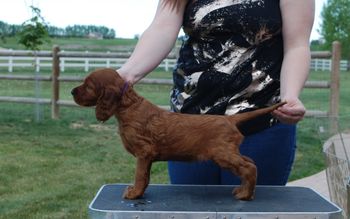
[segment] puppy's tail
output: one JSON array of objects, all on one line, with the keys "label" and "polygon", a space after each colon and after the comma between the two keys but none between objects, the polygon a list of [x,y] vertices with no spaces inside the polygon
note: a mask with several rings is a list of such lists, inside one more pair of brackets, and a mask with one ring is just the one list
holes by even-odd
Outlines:
[{"label": "puppy's tail", "polygon": [[285,102],[281,102],[276,104],[265,108],[259,109],[252,111],[233,115],[229,117],[232,122],[237,124],[238,125],[244,122],[248,121],[252,119],[272,112],[276,109],[285,104],[287,103]]}]

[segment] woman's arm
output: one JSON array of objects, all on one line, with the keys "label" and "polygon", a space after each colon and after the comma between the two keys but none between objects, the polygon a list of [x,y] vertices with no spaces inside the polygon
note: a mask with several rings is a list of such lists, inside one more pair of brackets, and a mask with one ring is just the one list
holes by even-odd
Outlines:
[{"label": "woman's arm", "polygon": [[310,53],[310,49],[309,40],[314,19],[314,0],[280,0],[280,5],[282,14],[283,26],[282,33],[283,31],[284,49],[284,58],[281,71],[281,99],[288,102],[286,104],[274,112],[274,116],[284,123],[294,124],[301,120],[304,116],[306,110],[299,98],[300,93],[308,76],[311,56]]},{"label": "woman's arm", "polygon": [[182,25],[183,15],[187,1],[188,0],[180,0],[177,7],[175,8],[165,0],[159,0],[158,7],[154,19],[150,25],[141,36],[132,54],[125,64],[121,68],[117,70],[122,77],[127,81],[132,84],[137,82],[159,65],[164,58],[169,54],[175,43]]}]

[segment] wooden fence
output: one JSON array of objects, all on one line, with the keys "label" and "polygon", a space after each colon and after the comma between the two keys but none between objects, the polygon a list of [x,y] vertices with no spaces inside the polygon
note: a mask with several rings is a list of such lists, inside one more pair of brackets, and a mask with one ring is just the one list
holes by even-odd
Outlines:
[{"label": "wooden fence", "polygon": [[[310,65],[310,69],[316,71],[331,71],[332,69],[332,59],[322,59],[314,58],[316,59],[312,59]],[[340,63],[340,71],[349,71],[350,69],[350,62],[346,60],[341,60]]]},{"label": "wooden fence", "polygon": [[[113,57],[88,57],[83,55],[80,57],[60,57],[60,71],[65,72],[67,68],[72,69],[82,69],[86,72],[88,72],[92,69],[106,67],[110,67],[117,68],[121,66],[125,63],[131,52],[124,51],[119,53],[113,53],[117,56]],[[0,56],[0,67],[6,68],[9,73],[13,72],[17,68],[31,67],[35,66],[35,71],[39,72],[43,69],[47,69],[51,68],[52,64],[52,56],[29,56],[11,55],[9,56]],[[176,59],[173,54],[162,61],[158,67],[168,71],[175,65]],[[12,50],[8,50],[9,54],[24,54],[28,51]],[[41,54],[47,54],[52,52],[46,51],[45,52],[41,52]],[[85,54],[88,54],[92,52],[85,51]],[[112,53],[108,52],[106,54],[110,55]],[[64,54],[64,51],[60,52]]]},{"label": "wooden fence", "polygon": [[[81,52],[72,52],[60,51],[59,46],[54,46],[52,51],[40,51],[36,52],[30,51],[0,51],[0,56],[24,57],[39,57],[50,58],[52,61],[51,65],[52,71],[52,76],[38,76],[40,77],[24,75],[8,75],[0,74],[0,79],[5,80],[30,80],[51,81],[52,85],[52,94],[51,99],[43,99],[23,97],[16,97],[0,96],[0,102],[27,103],[51,104],[51,116],[54,120],[59,118],[59,106],[77,106],[73,101],[61,100],[59,97],[60,82],[71,82],[82,81],[83,77],[65,76],[60,76],[61,66],[61,60],[65,58],[98,58],[106,60],[111,59],[126,59],[131,55],[124,52],[120,53],[107,53],[93,52],[89,53]],[[331,79],[328,81],[308,81],[305,85],[306,88],[315,88],[330,89],[329,111],[310,110],[307,112],[307,116],[328,116],[332,118],[337,118],[339,113],[339,90],[340,58],[341,50],[340,43],[334,41],[332,51],[312,52],[312,59],[332,59],[331,72]],[[140,83],[149,84],[157,84],[172,85],[172,79],[144,79],[140,81]],[[175,59],[174,55],[167,57],[170,59]]]},{"label": "wooden fence", "polygon": [[[60,58],[60,71],[64,72],[68,69],[78,69],[83,71],[88,72],[92,69],[104,67],[110,67],[117,68],[124,64],[131,52],[127,51],[123,51],[123,57],[106,58],[92,57],[64,57]],[[0,56],[0,68],[6,68],[9,73],[13,72],[16,68],[31,67],[35,66],[35,71],[39,72],[43,69],[47,70],[51,68],[52,64],[52,57],[47,57],[21,56]],[[311,60],[310,69],[316,71],[332,71],[332,59],[319,58],[315,58]],[[176,58],[174,56],[170,56],[162,61],[158,67],[162,68],[166,71],[171,70],[174,66],[176,62]],[[340,71],[346,71],[350,70],[350,63],[346,60],[340,60]],[[86,54],[91,52],[85,51]],[[108,55],[111,52],[107,52]]]}]

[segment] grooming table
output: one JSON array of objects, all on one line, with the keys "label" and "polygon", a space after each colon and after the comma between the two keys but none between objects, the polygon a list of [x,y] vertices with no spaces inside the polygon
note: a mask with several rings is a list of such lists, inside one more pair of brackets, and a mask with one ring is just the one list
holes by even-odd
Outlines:
[{"label": "grooming table", "polygon": [[198,219],[256,219],[260,218],[277,219],[342,219],[341,209],[327,200],[311,189],[302,187],[266,186],[257,186],[254,201],[242,201],[234,199],[231,193],[234,186],[165,185],[149,185],[145,193],[143,198],[136,200],[126,200],[122,198],[123,191],[127,185],[123,184],[103,185],[89,206],[89,213],[91,218],[96,219]]}]

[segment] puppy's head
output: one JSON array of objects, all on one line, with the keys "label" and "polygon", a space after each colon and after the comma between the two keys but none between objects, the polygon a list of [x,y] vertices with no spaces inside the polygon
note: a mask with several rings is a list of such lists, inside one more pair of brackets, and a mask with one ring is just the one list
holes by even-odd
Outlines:
[{"label": "puppy's head", "polygon": [[93,72],[89,74],[81,85],[76,87],[72,89],[71,93],[73,96],[74,100],[78,105],[85,106],[96,106],[95,112],[97,120],[101,121],[105,121],[109,119],[114,113],[122,95],[122,92],[124,92],[125,82],[114,69],[101,69]]}]

